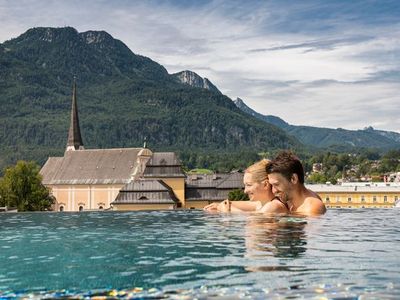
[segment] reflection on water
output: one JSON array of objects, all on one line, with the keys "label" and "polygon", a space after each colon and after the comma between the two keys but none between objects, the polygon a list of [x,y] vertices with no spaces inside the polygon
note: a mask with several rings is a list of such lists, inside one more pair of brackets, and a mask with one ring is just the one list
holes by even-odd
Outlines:
[{"label": "reflection on water", "polygon": [[318,295],[328,298],[333,295],[344,297],[354,297],[370,295],[399,295],[398,276],[400,269],[399,255],[400,251],[400,219],[395,210],[329,210],[325,216],[317,218],[283,217],[272,217],[254,214],[239,215],[221,214],[210,214],[200,211],[156,211],[138,212],[38,213],[0,214],[0,298],[16,298],[17,292],[38,295],[50,294],[49,298],[66,297],[86,298],[98,296],[134,298],[139,297],[171,298],[186,295],[190,298],[227,295],[246,295],[252,298],[282,298],[300,296],[309,299]]},{"label": "reflection on water", "polygon": [[281,217],[271,217],[265,216],[261,215],[249,215],[246,221],[245,232],[246,247],[248,257],[259,259],[266,259],[270,256],[290,258],[295,258],[305,252],[307,243],[305,229],[307,222],[305,218]]}]

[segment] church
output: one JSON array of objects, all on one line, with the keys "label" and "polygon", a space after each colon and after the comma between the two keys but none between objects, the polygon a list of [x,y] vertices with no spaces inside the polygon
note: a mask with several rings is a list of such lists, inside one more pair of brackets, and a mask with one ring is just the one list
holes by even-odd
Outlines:
[{"label": "church", "polygon": [[187,175],[183,172],[182,165],[175,152],[153,152],[145,146],[138,148],[94,149],[85,149],[80,130],[78,112],[76,82],[73,82],[71,118],[66,149],[63,157],[49,157],[40,172],[43,178],[43,184],[51,189],[52,194],[56,200],[53,209],[57,211],[123,210],[179,209],[177,208],[200,209],[211,202],[226,200],[230,191],[243,188],[243,174],[237,172],[225,174],[199,175]]}]

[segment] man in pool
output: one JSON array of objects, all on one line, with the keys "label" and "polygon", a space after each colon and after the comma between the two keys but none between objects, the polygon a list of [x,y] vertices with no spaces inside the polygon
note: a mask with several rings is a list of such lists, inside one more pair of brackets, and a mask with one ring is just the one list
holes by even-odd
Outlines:
[{"label": "man in pool", "polygon": [[272,192],[283,202],[288,204],[290,213],[294,213],[304,215],[323,215],[326,211],[325,206],[319,196],[314,192],[308,189],[304,185],[304,169],[299,159],[294,154],[289,151],[282,151],[277,156],[266,168],[268,175],[268,180],[272,187]]}]

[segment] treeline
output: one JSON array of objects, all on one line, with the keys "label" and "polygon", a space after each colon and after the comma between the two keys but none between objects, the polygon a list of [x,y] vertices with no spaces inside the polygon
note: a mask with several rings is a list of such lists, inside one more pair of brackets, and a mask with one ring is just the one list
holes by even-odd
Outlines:
[{"label": "treeline", "polygon": [[[341,153],[321,152],[305,160],[305,168],[308,173],[307,181],[310,183],[321,183],[330,182],[334,184],[340,180],[351,181],[367,180],[382,181],[384,176],[388,177],[389,173],[400,172],[400,150],[391,150],[385,153],[377,150],[362,150],[356,153]],[[321,164],[321,169],[313,172],[313,164]]]}]

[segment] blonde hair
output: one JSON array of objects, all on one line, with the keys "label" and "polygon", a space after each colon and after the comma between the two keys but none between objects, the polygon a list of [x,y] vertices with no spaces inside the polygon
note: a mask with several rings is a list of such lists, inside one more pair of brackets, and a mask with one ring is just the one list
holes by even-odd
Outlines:
[{"label": "blonde hair", "polygon": [[269,159],[263,159],[259,161],[248,167],[245,171],[245,173],[250,173],[254,182],[261,182],[267,180],[268,176],[267,172],[266,171],[267,166],[269,166],[271,162]]}]

